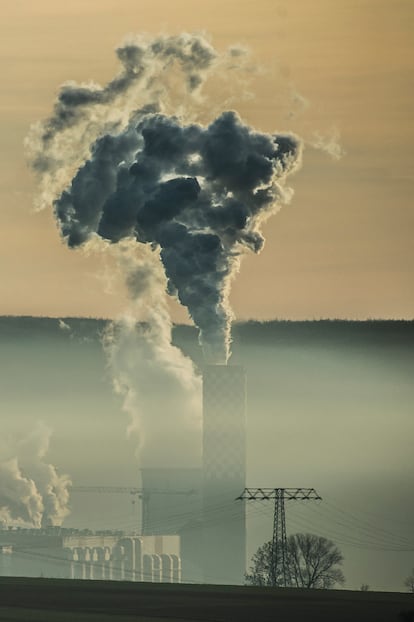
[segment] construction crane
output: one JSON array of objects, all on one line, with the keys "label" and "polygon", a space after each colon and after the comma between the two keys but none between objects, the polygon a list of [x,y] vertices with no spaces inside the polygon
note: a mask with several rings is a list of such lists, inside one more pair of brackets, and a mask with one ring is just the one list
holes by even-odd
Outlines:
[{"label": "construction crane", "polygon": [[142,533],[146,533],[148,518],[148,510],[150,498],[152,494],[173,495],[190,495],[196,493],[195,489],[183,490],[159,489],[145,489],[136,487],[120,486],[106,486],[97,485],[93,486],[71,486],[70,491],[73,493],[85,493],[128,494],[132,495],[132,503],[135,504],[136,497],[142,501],[142,525],[141,529]]}]

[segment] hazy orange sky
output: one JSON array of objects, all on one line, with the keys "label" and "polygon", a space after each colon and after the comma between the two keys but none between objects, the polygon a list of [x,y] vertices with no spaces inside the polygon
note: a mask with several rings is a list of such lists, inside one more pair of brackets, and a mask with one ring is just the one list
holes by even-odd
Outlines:
[{"label": "hazy orange sky", "polygon": [[[108,266],[102,266],[102,257],[87,256],[81,251],[69,251],[61,241],[51,211],[32,212],[35,183],[25,163],[23,141],[31,124],[49,115],[59,85],[66,80],[107,82],[118,68],[113,50],[128,33],[171,33],[205,31],[218,50],[237,42],[248,46],[261,69],[246,88],[254,98],[238,97],[232,104],[245,121],[264,131],[295,131],[306,141],[303,169],[289,181],[295,190],[293,201],[269,221],[265,227],[266,245],[260,256],[246,256],[231,296],[236,318],[414,318],[413,184],[414,126],[414,2],[410,0],[298,0],[288,2],[272,0],[75,0],[9,0],[2,2],[0,26],[1,91],[0,110],[1,138],[0,197],[0,222],[3,240],[0,249],[0,314],[69,316],[78,315],[110,317],[121,311],[126,301],[121,283],[106,289],[103,283]],[[313,147],[319,134],[328,143],[336,135],[345,154],[339,161]],[[174,319],[186,317],[174,304]]]}]

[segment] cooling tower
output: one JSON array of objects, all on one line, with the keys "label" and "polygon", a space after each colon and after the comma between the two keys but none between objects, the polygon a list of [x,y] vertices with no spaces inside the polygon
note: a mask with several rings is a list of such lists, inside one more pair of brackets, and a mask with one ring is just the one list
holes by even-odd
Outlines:
[{"label": "cooling tower", "polygon": [[180,538],[180,543],[182,567],[182,582],[202,582],[201,556],[202,540],[200,521],[201,509],[201,468],[141,468],[141,474],[143,493],[143,516],[142,533],[146,535],[167,534],[178,534]]},{"label": "cooling tower", "polygon": [[246,565],[246,523],[244,502],[234,500],[245,489],[246,463],[246,434],[245,430],[246,408],[246,382],[244,369],[237,366],[206,366],[203,373],[203,559],[204,579],[205,583],[236,584],[243,584]]}]

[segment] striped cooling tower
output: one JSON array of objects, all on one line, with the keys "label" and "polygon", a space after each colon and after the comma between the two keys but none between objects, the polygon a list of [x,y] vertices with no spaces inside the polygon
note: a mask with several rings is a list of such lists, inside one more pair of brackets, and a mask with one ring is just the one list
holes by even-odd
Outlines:
[{"label": "striped cooling tower", "polygon": [[205,367],[203,374],[203,499],[204,579],[206,583],[243,584],[246,564],[246,526],[244,502],[234,500],[245,489],[246,469],[245,459],[246,449],[245,419],[246,415],[246,385],[244,369],[237,366],[216,365]]}]

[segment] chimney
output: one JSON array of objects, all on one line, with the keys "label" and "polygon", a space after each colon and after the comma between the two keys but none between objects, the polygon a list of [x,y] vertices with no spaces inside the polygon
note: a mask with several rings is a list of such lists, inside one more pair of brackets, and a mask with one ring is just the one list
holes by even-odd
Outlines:
[{"label": "chimney", "polygon": [[204,579],[205,583],[228,584],[243,584],[246,565],[246,519],[244,502],[234,500],[246,487],[246,381],[244,369],[238,366],[214,365],[204,367],[203,376],[203,559]]}]

